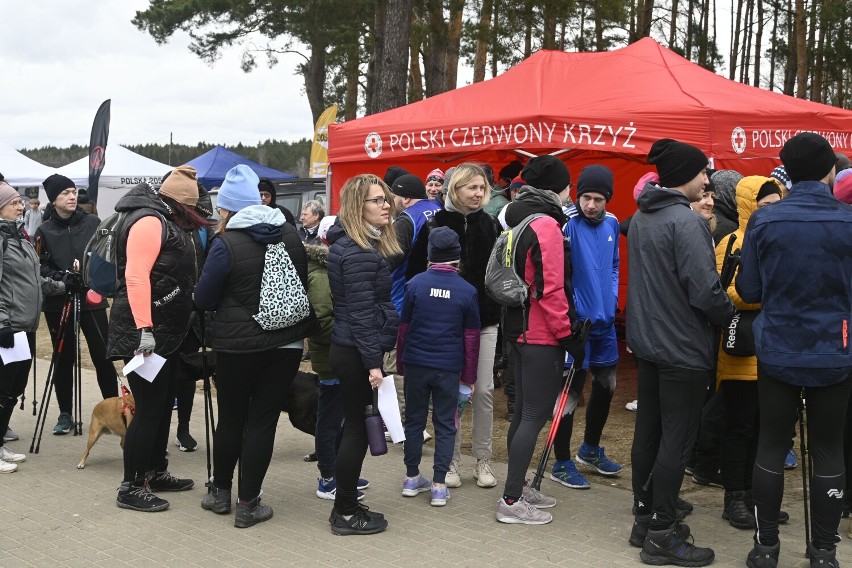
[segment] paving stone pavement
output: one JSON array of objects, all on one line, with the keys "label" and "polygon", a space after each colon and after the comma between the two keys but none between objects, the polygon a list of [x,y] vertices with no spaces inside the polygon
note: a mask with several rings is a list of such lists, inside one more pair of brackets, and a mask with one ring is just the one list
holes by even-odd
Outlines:
[{"label": "paving stone pavement", "polygon": [[[59,412],[54,406],[49,410],[39,455],[30,454],[16,473],[0,476],[0,568],[35,567],[150,566],[257,567],[289,565],[312,566],[428,567],[447,565],[457,567],[592,566],[642,566],[636,549],[626,544],[632,522],[630,493],[592,475],[592,490],[576,492],[545,480],[542,490],[558,499],[552,524],[541,526],[506,525],[495,521],[494,511],[506,473],[506,464],[493,464],[499,487],[485,490],[474,485],[472,457],[463,461],[463,487],[452,490],[452,500],[443,508],[429,507],[428,492],[412,499],[400,496],[403,467],[401,445],[393,446],[385,457],[366,457],[363,475],[371,481],[364,503],[385,514],[391,524],[383,534],[364,537],[339,537],[331,534],[327,520],[333,503],[315,497],[317,466],[302,460],[313,448],[313,438],[294,430],[284,416],[279,424],[272,463],[265,481],[263,501],[275,510],[272,520],[244,530],[233,528],[233,514],[219,516],[200,509],[206,471],[202,396],[197,394],[190,431],[199,442],[199,452],[183,453],[170,442],[170,469],[176,476],[195,478],[196,486],[190,491],[160,494],[172,503],[167,512],[141,513],[116,508],[115,496],[122,474],[121,450],[116,436],[104,436],[94,447],[84,470],[76,470],[88,436],[88,422],[99,391],[92,371],[83,370],[83,436],[55,436],[51,433]],[[687,520],[699,544],[715,548],[715,566],[742,566],[752,543],[750,532],[733,529],[720,519],[720,508],[697,507]],[[782,528],[782,568],[804,568],[801,515],[794,514],[790,524]],[[27,452],[33,435],[32,388],[29,384],[24,411],[16,410],[11,423],[22,439],[7,444],[12,451]],[[852,563],[852,545],[847,539],[837,547],[840,562]],[[39,361],[38,395],[40,399],[48,361]],[[431,443],[425,446],[424,473],[431,472]]]}]

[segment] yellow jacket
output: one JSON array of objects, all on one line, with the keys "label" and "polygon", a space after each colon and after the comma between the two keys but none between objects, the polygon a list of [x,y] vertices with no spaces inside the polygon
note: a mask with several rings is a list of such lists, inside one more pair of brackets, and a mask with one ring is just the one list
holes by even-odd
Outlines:
[{"label": "yellow jacket", "polygon": [[[739,225],[737,230],[721,239],[715,249],[717,266],[717,271],[721,272],[722,266],[729,241],[735,234],[736,240],[732,250],[742,248],[744,241],[746,227],[751,216],[757,209],[757,196],[762,186],[768,182],[777,184],[785,196],[785,188],[777,179],[760,176],[748,176],[739,181],[736,187],[736,197],[739,220]],[[757,360],[756,356],[748,357],[729,356],[722,348],[725,337],[726,330],[723,328],[716,371],[717,389],[721,380],[757,380]],[[760,310],[760,304],[746,304],[736,292],[734,283],[738,269],[727,291],[732,301],[738,310]]]}]

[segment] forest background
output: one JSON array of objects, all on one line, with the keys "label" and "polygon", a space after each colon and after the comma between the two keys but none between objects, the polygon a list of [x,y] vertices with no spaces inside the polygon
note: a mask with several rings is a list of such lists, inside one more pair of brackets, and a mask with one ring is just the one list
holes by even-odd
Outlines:
[{"label": "forest background", "polygon": [[[313,121],[305,127],[308,133],[324,109],[335,103],[340,109],[338,120],[350,120],[403,105],[458,88],[460,71],[476,82],[495,76],[542,48],[569,51],[608,51],[649,36],[689,60],[733,80],[793,96],[845,108],[852,108],[848,88],[852,50],[847,31],[852,23],[852,0],[277,0],[193,0],[150,0],[148,9],[136,13],[132,24],[162,45],[179,30],[191,37],[190,51],[212,65],[224,50],[240,49],[242,70],[249,72],[261,63],[274,68],[283,53],[297,53],[302,60],[295,70],[310,106]],[[305,177],[311,140],[293,141],[266,140],[255,145],[238,144],[229,148],[259,163]],[[127,147],[149,158],[173,165],[182,164],[213,148],[216,143],[200,142],[195,146],[143,143]],[[87,155],[86,146],[21,149],[24,154],[50,167],[59,167]]]}]

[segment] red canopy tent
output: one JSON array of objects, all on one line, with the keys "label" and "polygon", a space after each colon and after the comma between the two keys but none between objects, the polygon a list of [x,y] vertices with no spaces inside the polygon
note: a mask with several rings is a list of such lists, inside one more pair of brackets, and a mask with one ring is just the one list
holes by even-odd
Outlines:
[{"label": "red canopy tent", "polygon": [[391,164],[423,176],[434,167],[446,168],[467,160],[487,162],[497,171],[513,159],[556,152],[569,166],[573,180],[588,163],[604,163],[615,172],[614,200],[608,208],[621,219],[636,211],[631,188],[642,174],[654,168],[644,163],[652,142],[665,136],[690,143],[704,150],[717,169],[735,169],[745,174],[767,174],[779,163],[778,152],[785,141],[800,131],[815,131],[826,137],[838,152],[852,149],[852,111],[802,100],[731,81],[690,62],[647,37],[624,48],[609,52],[577,53],[541,51],[497,77],[399,108],[329,127],[329,155],[332,195],[331,210],[337,210],[339,189],[347,178],[366,171],[382,175]]}]

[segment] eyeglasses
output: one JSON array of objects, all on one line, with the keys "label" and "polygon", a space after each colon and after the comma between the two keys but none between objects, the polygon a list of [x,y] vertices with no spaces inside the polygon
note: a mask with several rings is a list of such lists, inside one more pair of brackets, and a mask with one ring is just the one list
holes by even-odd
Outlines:
[{"label": "eyeglasses", "polygon": [[373,203],[380,208],[383,208],[388,201],[385,197],[380,196],[375,198],[369,199],[365,199],[365,203],[367,202],[371,202]]},{"label": "eyeglasses", "polygon": [[23,207],[25,202],[21,199],[14,199],[8,204],[14,207]]}]

